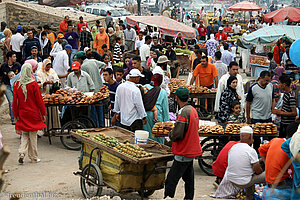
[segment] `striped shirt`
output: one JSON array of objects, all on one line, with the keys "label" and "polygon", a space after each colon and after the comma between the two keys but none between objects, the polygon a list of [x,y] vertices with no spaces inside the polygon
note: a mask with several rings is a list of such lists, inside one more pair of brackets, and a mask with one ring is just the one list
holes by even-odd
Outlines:
[{"label": "striped shirt", "polygon": [[121,61],[121,60],[119,56],[119,52],[122,59],[122,52],[120,46],[119,42],[118,44],[117,42],[114,47],[113,58],[114,62],[117,63]]},{"label": "striped shirt", "polygon": [[109,83],[105,83],[105,85],[107,85],[109,89],[110,99],[111,107],[111,117],[113,117],[115,113],[115,112],[112,111],[114,109],[115,99],[116,92],[117,88],[120,84],[116,81],[111,85]]},{"label": "striped shirt", "polygon": [[[292,91],[288,93],[284,93],[283,99],[282,110],[284,112],[292,112],[292,108],[295,107],[296,107],[296,102],[295,93]],[[282,114],[281,119],[281,123],[287,125],[295,121],[295,116],[283,116]]]}]

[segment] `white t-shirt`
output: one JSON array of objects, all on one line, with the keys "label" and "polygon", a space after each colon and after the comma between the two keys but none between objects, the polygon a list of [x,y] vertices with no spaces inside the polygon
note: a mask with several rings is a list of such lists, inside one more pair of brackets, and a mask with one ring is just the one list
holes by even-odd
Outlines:
[{"label": "white t-shirt", "polygon": [[232,28],[234,32],[234,34],[239,34],[241,29],[241,26],[239,25],[236,26],[235,23],[232,27]]},{"label": "white t-shirt", "polygon": [[24,45],[23,44],[24,38],[20,33],[15,33],[17,34],[12,35],[10,43],[11,47],[12,45],[12,50],[15,52],[21,52],[20,46]]},{"label": "white t-shirt", "polygon": [[143,44],[140,48],[139,50],[141,59],[142,62],[146,62],[146,58],[150,56],[150,49],[149,45],[145,44]]},{"label": "white t-shirt", "polygon": [[144,37],[143,40],[139,40],[138,36],[135,43],[135,49],[137,50],[141,49],[140,48],[145,42]]},{"label": "white t-shirt", "polygon": [[239,143],[235,145],[229,150],[228,157],[228,161],[227,174],[228,180],[238,185],[244,185],[248,184],[251,180],[252,176],[254,172],[252,164],[256,163],[260,160],[258,160],[258,156],[255,150],[245,143]]}]

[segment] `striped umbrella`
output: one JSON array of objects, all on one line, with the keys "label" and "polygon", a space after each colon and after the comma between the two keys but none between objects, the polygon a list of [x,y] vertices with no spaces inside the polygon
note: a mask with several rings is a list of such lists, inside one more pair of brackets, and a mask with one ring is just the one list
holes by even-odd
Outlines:
[{"label": "striped umbrella", "polygon": [[262,8],[258,6],[254,3],[253,2],[243,1],[244,2],[240,2],[231,6],[226,10],[231,11],[257,11],[262,10]]}]

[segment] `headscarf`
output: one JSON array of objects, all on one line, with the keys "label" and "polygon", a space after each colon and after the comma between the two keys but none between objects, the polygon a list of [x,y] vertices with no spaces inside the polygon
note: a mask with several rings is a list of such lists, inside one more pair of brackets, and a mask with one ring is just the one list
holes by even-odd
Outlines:
[{"label": "headscarf", "polygon": [[33,72],[32,67],[29,63],[25,63],[25,65],[24,63],[21,69],[21,76],[19,82],[19,84],[18,89],[21,86],[23,93],[25,97],[25,102],[27,98],[27,89],[26,85],[34,81],[35,81],[33,77]]},{"label": "headscarf", "polygon": [[116,25],[115,28],[117,35],[120,31],[120,26],[118,25]]},{"label": "headscarf", "polygon": [[32,67],[32,70],[35,70],[38,66],[38,62],[36,60],[32,59],[28,60],[26,60],[25,63],[29,63]]},{"label": "headscarf", "polygon": [[215,41],[216,41],[214,37],[214,34],[210,34],[210,39],[208,40]]},{"label": "headscarf", "polygon": [[[100,37],[102,37],[106,35],[107,35],[106,31],[104,27],[100,27],[99,30]],[[103,31],[101,34],[100,30],[104,30]]]},{"label": "headscarf", "polygon": [[163,75],[162,75],[158,73],[155,74],[154,73],[151,79],[151,85],[155,87],[156,86],[160,86],[162,84],[163,80]]},{"label": "headscarf", "polygon": [[[111,27],[109,27],[108,30],[108,34],[111,38],[112,35],[114,35],[114,29]],[[110,32],[111,32],[111,33],[110,34]]]},{"label": "headscarf", "polygon": [[94,41],[97,34],[97,27],[95,26],[93,26],[91,32],[93,39]]},{"label": "headscarf", "polygon": [[152,52],[155,52],[157,56],[157,58],[153,58],[153,60],[156,64],[158,60],[158,59],[161,55],[159,51],[155,50]]},{"label": "headscarf", "polygon": [[230,76],[227,81],[227,87],[228,89],[237,90],[235,89],[230,86],[233,81],[238,79],[237,78],[236,76]]},{"label": "headscarf", "polygon": [[299,125],[297,130],[296,133],[295,132],[291,139],[289,147],[290,147],[290,150],[294,158],[296,157],[300,150],[300,125]]},{"label": "headscarf", "polygon": [[[179,34],[183,35],[180,33],[182,32],[178,32],[174,39],[175,42],[176,40],[177,39]],[[182,40],[183,44],[187,46],[187,45],[183,37],[181,37],[181,42]]]},{"label": "headscarf", "polygon": [[[39,36],[39,41],[42,49],[46,46],[48,42],[48,38],[46,37],[44,41],[42,38],[42,33],[44,32],[43,30]],[[43,51],[41,51],[42,53],[43,56]]]},{"label": "headscarf", "polygon": [[51,60],[49,59],[45,59],[42,64],[41,70],[46,73],[48,73],[45,71],[45,67],[49,64],[51,64]]}]

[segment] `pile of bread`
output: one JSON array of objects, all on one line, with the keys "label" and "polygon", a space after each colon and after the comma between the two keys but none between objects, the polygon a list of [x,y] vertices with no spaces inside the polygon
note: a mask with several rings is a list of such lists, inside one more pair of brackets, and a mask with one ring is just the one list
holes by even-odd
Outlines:
[{"label": "pile of bread", "polygon": [[93,96],[86,95],[80,91],[74,90],[70,88],[57,90],[55,94],[46,94],[43,96],[43,100],[45,104],[57,105],[72,104],[70,105],[83,104],[91,104],[109,97],[109,90],[107,86],[103,86],[103,87],[99,89],[100,90],[92,95]]},{"label": "pile of bread", "polygon": [[170,132],[174,127],[174,122],[158,122],[154,124],[154,126],[152,130],[152,134],[153,134],[157,137],[159,137],[168,136]]},{"label": "pile of bread", "polygon": [[259,123],[248,125],[250,124],[228,124],[225,129],[225,133],[228,134],[240,134],[240,128],[242,128],[244,126],[250,126],[253,130],[253,134],[256,135],[273,134],[277,134],[277,127],[275,124],[271,123]]},{"label": "pile of bread", "polygon": [[207,87],[201,86],[197,86],[193,85],[191,86],[186,84],[185,80],[181,79],[172,78],[170,81],[169,88],[172,93],[176,91],[180,86],[187,87],[190,93],[215,93],[218,91],[215,89],[208,89]]},{"label": "pile of bread", "polygon": [[266,59],[261,58],[257,58],[253,60],[252,59],[251,63],[255,64],[268,66],[270,64],[264,60]]},{"label": "pile of bread", "polygon": [[199,128],[198,132],[201,134],[209,133],[216,134],[224,134],[224,130],[222,126],[220,125],[211,126],[209,125],[201,125]]}]

